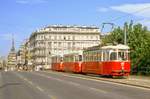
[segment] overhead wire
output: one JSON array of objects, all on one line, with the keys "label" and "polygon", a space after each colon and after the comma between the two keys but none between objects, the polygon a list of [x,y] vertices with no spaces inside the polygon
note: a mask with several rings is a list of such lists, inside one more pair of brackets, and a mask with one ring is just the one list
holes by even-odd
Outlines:
[{"label": "overhead wire", "polygon": [[144,11],[148,9],[150,9],[150,5],[149,7],[146,7],[142,9],[136,11],[132,13],[129,13],[125,15],[112,19],[106,22],[110,22],[119,20],[125,17],[132,16],[134,14]]}]

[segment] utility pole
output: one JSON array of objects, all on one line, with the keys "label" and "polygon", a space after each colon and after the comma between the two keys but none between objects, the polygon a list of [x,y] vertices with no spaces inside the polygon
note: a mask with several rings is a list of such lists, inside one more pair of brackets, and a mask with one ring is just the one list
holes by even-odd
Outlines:
[{"label": "utility pole", "polygon": [[126,24],[124,27],[124,45],[127,45],[127,33]]}]

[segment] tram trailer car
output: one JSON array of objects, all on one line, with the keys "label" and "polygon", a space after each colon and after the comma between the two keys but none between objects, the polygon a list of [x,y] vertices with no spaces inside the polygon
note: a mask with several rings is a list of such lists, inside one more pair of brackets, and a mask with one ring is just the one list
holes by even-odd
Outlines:
[{"label": "tram trailer car", "polygon": [[63,71],[68,72],[81,73],[82,71],[81,72],[82,66],[82,56],[83,58],[82,52],[77,52],[79,53],[75,53],[65,54],[63,58]]},{"label": "tram trailer car", "polygon": [[57,71],[62,71],[63,69],[62,62],[63,64],[62,59],[64,58],[60,55],[55,55],[57,56],[52,56],[51,60],[52,58],[52,70]]},{"label": "tram trailer car", "polygon": [[114,77],[117,76],[129,76],[130,72],[130,66],[129,51],[129,47],[125,45],[117,45],[115,46],[106,46],[99,48],[101,47],[93,48],[89,48],[83,51],[83,58],[84,60],[82,66],[82,72],[85,73],[91,73],[101,75],[105,75]]}]

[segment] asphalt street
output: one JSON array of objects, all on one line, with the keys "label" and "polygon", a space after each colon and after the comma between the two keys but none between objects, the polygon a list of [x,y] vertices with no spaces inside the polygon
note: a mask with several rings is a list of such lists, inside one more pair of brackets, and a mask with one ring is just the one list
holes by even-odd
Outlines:
[{"label": "asphalt street", "polygon": [[53,72],[52,71],[48,72],[14,72],[10,71],[12,72],[0,72],[0,99],[150,99],[150,91],[149,89],[132,86],[125,85],[113,83],[111,82],[96,80],[93,79],[76,76],[74,76],[70,74]]}]

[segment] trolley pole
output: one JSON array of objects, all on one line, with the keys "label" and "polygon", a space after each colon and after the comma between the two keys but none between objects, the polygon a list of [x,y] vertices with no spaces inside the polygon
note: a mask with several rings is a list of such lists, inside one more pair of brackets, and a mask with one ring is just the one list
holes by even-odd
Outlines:
[{"label": "trolley pole", "polygon": [[[115,23],[114,25],[114,23],[108,23],[110,22],[107,23],[102,23],[102,28],[101,28],[99,37],[100,39],[100,44],[101,42],[101,32],[102,34],[104,27],[105,29],[105,25],[110,25],[111,27],[111,33],[114,28]],[[105,37],[105,36],[104,35],[104,37]]]}]

